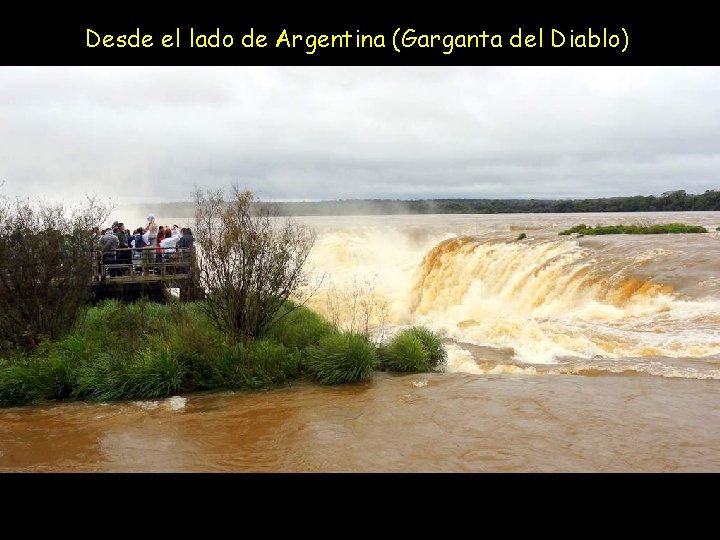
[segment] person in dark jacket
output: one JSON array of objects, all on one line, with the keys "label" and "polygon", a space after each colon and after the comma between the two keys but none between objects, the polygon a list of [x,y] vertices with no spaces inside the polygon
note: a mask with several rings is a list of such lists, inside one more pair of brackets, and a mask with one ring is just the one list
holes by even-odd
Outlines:
[{"label": "person in dark jacket", "polygon": [[[176,244],[179,262],[186,263],[192,263],[194,256],[194,242],[195,240],[190,228],[185,227],[181,229],[181,235]],[[183,273],[188,273],[188,268],[183,268],[179,270]]]},{"label": "person in dark jacket", "polygon": [[[117,263],[130,265],[131,261],[131,253],[129,249],[130,245],[130,236],[123,223],[117,223],[116,235],[118,239],[120,251],[117,254]],[[122,269],[121,273],[128,273],[130,269]]]},{"label": "person in dark jacket", "polygon": [[144,234],[143,228],[139,227],[133,232],[133,236],[131,242],[133,249],[134,247],[133,256],[133,265],[136,270],[141,264],[143,249],[145,247],[148,245],[143,238]]},{"label": "person in dark jacket", "polygon": [[181,228],[181,236],[178,240],[176,244],[176,248],[193,248],[195,240],[190,228]]},{"label": "person in dark jacket", "polygon": [[[120,245],[117,237],[109,227],[100,238],[99,242],[99,246],[102,252],[102,256],[103,264],[116,264],[116,251]],[[113,277],[117,274],[116,269],[110,269],[109,276]]]}]

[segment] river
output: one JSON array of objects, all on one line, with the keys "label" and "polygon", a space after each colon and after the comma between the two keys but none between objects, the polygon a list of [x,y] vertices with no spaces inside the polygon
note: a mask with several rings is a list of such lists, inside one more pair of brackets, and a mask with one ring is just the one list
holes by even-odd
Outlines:
[{"label": "river", "polygon": [[[269,392],[198,394],[147,402],[46,404],[0,410],[0,471],[715,471],[720,469],[720,262],[720,212],[690,213],[463,215],[335,217],[301,218],[319,234],[309,262],[320,285],[310,304],[339,325],[356,329],[366,323],[384,337],[411,324],[425,324],[444,336],[450,355],[443,373],[400,375],[379,373],[363,384],[332,388],[303,383]],[[577,237],[558,236],[559,231],[576,224],[661,223],[670,222],[705,225],[710,234]]]}]

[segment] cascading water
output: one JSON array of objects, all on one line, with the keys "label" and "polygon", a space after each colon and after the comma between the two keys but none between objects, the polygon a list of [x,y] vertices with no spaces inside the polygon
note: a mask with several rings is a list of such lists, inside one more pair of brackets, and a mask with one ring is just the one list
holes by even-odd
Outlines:
[{"label": "cascading water", "polygon": [[[359,281],[371,288],[375,303],[387,306],[383,323],[392,326],[424,324],[450,340],[450,370],[519,372],[532,367],[532,373],[581,373],[635,371],[668,376],[720,378],[720,332],[720,301],[716,297],[694,298],[678,293],[671,284],[635,273],[639,264],[671,254],[672,250],[637,250],[634,245],[619,254],[617,244],[585,248],[577,239],[550,237],[521,241],[501,241],[491,235],[443,235],[432,232],[422,235],[417,229],[389,231],[367,227],[359,231],[330,231],[320,235],[313,257],[314,265],[328,274],[333,296],[349,298],[347,282],[355,282],[355,299],[333,313],[337,323],[357,310],[358,298],[365,292],[356,286]],[[328,289],[322,290],[312,305],[321,312],[328,306]]]}]

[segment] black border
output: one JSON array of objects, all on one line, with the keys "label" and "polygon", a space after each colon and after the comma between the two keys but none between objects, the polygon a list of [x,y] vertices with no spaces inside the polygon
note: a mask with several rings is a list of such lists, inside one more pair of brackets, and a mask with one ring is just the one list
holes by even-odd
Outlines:
[{"label": "black border", "polygon": [[[643,12],[630,12],[628,6],[618,7],[597,3],[585,4],[580,8],[527,10],[511,4],[501,12],[483,3],[474,4],[478,15],[471,14],[456,5],[437,5],[431,8],[389,9],[347,4],[341,12],[308,5],[302,10],[289,11],[279,6],[262,10],[243,4],[227,4],[223,7],[204,4],[187,11],[173,4],[131,4],[109,10],[62,5],[39,9],[25,5],[12,14],[6,13],[0,32],[1,64],[8,65],[324,65],[716,65],[719,34],[712,16],[697,9],[664,9],[656,5]],[[443,54],[444,47],[402,49],[399,54],[393,50],[390,38],[396,28],[414,28],[418,34],[478,34],[483,31],[504,36],[503,48],[456,48],[450,55]],[[283,29],[296,34],[339,34],[345,31],[386,36],[385,48],[327,48],[310,55],[304,46],[292,49],[273,45]],[[626,53],[610,48],[569,48],[569,29],[577,35],[589,28],[599,35],[603,27],[616,34],[624,27],[629,37]],[[154,36],[153,48],[88,48],[86,42],[87,28],[102,34],[129,34],[139,27],[140,33]],[[187,35],[191,26],[199,33],[213,33],[216,29],[236,37],[233,48],[189,48]],[[510,48],[507,39],[521,27],[526,33],[545,28],[544,48]],[[238,40],[251,28],[268,36],[269,45],[263,49],[238,47]],[[173,33],[179,26],[183,31],[185,46],[164,48],[159,43],[161,35]],[[548,29],[566,30],[568,41],[559,49],[548,46]]]}]

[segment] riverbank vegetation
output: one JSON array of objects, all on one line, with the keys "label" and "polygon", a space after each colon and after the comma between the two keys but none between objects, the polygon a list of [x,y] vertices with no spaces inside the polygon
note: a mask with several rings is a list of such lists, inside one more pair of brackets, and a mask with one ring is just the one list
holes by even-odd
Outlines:
[{"label": "riverbank vegetation", "polygon": [[559,235],[569,235],[573,234],[586,235],[634,234],[666,234],[689,233],[708,233],[707,229],[701,226],[697,226],[678,223],[672,223],[668,224],[660,224],[644,226],[642,225],[619,225],[588,227],[584,224],[576,225],[566,230],[560,232]]},{"label": "riverbank vegetation", "polygon": [[387,345],[388,354],[380,352],[383,332],[374,332],[369,313],[377,308],[374,302],[356,302],[351,328],[324,319],[301,304],[312,293],[305,264],[315,239],[313,232],[289,219],[274,219],[271,207],[264,206],[249,192],[233,188],[228,200],[221,191],[195,192],[196,240],[201,250],[194,263],[198,288],[204,291],[204,300],[186,304],[167,296],[166,303],[105,301],[90,307],[90,288],[97,258],[97,231],[110,208],[91,200],[72,214],[53,204],[0,201],[0,310],[0,406],[64,399],[103,401],[158,398],[195,391],[227,389],[265,389],[303,379],[329,384],[351,383],[369,378],[375,370],[424,371],[440,368],[445,349],[437,336],[428,330],[416,328],[400,334]]},{"label": "riverbank vegetation", "polygon": [[60,340],[45,340],[31,353],[16,352],[0,358],[0,406],[18,405],[43,400],[69,399],[102,401],[152,399],[196,391],[225,389],[246,390],[266,389],[300,380],[313,380],[322,384],[350,383],[367,379],[378,369],[397,371],[428,371],[441,368],[446,353],[440,339],[427,329],[416,328],[400,333],[385,347],[376,345],[366,335],[341,332],[314,312],[289,302],[276,316],[266,335],[259,339],[235,342],[213,324],[202,304],[173,302],[162,304],[141,301],[129,304],[108,300],[89,309],[69,334]]},{"label": "riverbank vegetation", "polygon": [[[509,213],[571,213],[594,212],[652,212],[675,211],[720,211],[720,190],[708,190],[700,194],[689,194],[683,190],[667,191],[659,195],[573,199],[474,199],[470,198],[406,200],[380,199],[289,202],[274,203],[275,211],[279,216],[350,215],[437,214],[486,214]],[[190,201],[158,205],[165,215],[192,215],[194,208]]]},{"label": "riverbank vegetation", "polygon": [[27,200],[10,201],[0,196],[0,314],[0,358],[5,351],[16,349],[27,351],[35,349],[43,338],[58,339],[71,329],[78,315],[88,302],[95,260],[92,251],[95,238],[94,228],[107,218],[111,207],[89,197],[74,208],[42,201],[34,204]]},{"label": "riverbank vegetation", "polygon": [[314,231],[290,219],[274,220],[272,207],[257,200],[252,192],[234,187],[227,200],[222,190],[195,191],[195,238],[206,256],[198,257],[198,273],[207,298],[202,305],[208,318],[233,341],[246,341],[262,337],[280,310],[284,307],[291,296],[297,296],[308,283],[308,274],[305,264],[315,241]]}]

